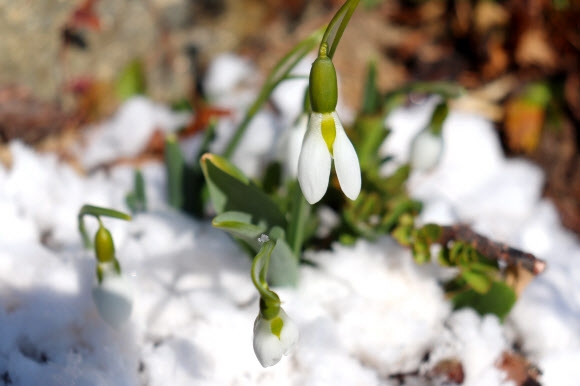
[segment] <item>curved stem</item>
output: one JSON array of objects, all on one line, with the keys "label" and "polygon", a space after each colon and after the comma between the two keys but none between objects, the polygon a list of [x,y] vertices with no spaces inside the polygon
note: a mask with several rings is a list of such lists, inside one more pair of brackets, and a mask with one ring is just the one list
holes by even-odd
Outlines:
[{"label": "curved stem", "polygon": [[90,215],[96,217],[100,223],[100,216],[104,216],[129,221],[131,220],[131,216],[122,212],[112,209],[106,208],[90,205],[84,205],[79,212],[77,216],[78,224],[78,229],[81,234],[83,241],[83,246],[87,249],[92,247],[92,243],[91,239],[88,234],[86,228],[84,221],[84,215]]},{"label": "curved stem", "polygon": [[262,299],[266,302],[271,302],[279,305],[279,297],[274,292],[269,289],[266,279],[267,271],[271,254],[276,244],[272,239],[263,244],[260,250],[253,260],[251,271],[252,282],[258,291]]}]

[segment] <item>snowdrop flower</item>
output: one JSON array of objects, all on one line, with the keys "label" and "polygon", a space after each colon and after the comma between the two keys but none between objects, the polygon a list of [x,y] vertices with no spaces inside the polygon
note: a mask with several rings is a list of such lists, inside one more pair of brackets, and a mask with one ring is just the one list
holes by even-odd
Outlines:
[{"label": "snowdrop flower", "polygon": [[327,47],[325,43],[320,48],[319,56],[312,65],[309,87],[312,110],[303,142],[298,164],[298,179],[305,198],[311,204],[318,202],[324,195],[328,187],[331,164],[333,157],[337,175],[341,188],[347,197],[353,200],[357,198],[361,188],[361,177],[359,161],[355,149],[346,134],[339,118],[335,110],[338,96],[336,72],[332,61],[326,54]]},{"label": "snowdrop flower", "polygon": [[115,256],[115,249],[112,237],[108,229],[105,228],[99,217],[99,228],[96,234],[94,243],[97,260],[97,268],[96,273],[98,281],[98,285],[92,291],[93,300],[102,319],[114,328],[118,328],[128,320],[132,310],[133,300],[133,293],[131,285],[123,275],[122,277],[120,265]]},{"label": "snowdrop flower", "polygon": [[438,163],[443,150],[443,141],[440,135],[436,135],[428,128],[422,131],[413,139],[410,158],[410,162],[413,169],[424,171],[428,171],[434,168]]},{"label": "snowdrop flower", "polygon": [[297,343],[299,336],[299,331],[297,325],[288,316],[282,308],[279,308],[278,314],[274,317],[270,319],[266,319],[261,312],[256,319],[254,325],[254,334],[253,343],[254,351],[260,363],[264,367],[269,367],[278,363],[281,359],[283,355],[288,355]]},{"label": "snowdrop flower", "polygon": [[131,284],[125,277],[120,274],[112,267],[112,263],[99,263],[102,274],[102,281],[93,289],[92,294],[93,300],[102,319],[114,328],[118,328],[124,324],[129,318],[131,314],[133,305],[133,289]]},{"label": "snowdrop flower", "polygon": [[432,115],[429,125],[417,134],[413,140],[411,146],[410,163],[413,169],[424,171],[428,171],[434,168],[438,163],[441,157],[443,150],[443,146],[442,129],[443,123],[448,114],[448,106],[446,102],[441,102],[436,107]]}]

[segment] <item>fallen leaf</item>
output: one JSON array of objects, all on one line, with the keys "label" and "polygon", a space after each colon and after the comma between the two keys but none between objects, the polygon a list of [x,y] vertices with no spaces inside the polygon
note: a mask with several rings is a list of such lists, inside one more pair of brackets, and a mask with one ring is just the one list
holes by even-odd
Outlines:
[{"label": "fallen leaf", "polygon": [[537,379],[541,373],[539,369],[534,365],[530,363],[527,359],[518,353],[505,351],[497,365],[498,368],[506,373],[507,380],[510,380],[514,382],[516,386],[541,386]]},{"label": "fallen leaf", "polygon": [[515,56],[516,61],[521,67],[538,66],[542,68],[552,69],[556,67],[557,65],[556,53],[554,51],[544,30],[537,28],[530,28],[522,33],[516,47]]},{"label": "fallen leaf", "polygon": [[542,106],[520,99],[512,99],[507,102],[505,108],[505,118],[504,129],[509,149],[515,152],[523,152],[530,154],[534,152],[538,145],[545,117],[545,111]]}]

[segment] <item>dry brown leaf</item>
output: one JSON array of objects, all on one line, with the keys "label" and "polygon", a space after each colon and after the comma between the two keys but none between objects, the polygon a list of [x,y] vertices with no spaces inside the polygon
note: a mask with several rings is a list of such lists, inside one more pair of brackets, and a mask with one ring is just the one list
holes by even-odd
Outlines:
[{"label": "dry brown leaf", "polygon": [[544,123],[545,111],[541,106],[517,99],[512,99],[506,103],[504,131],[505,129],[507,144],[510,149],[515,152],[524,152],[531,155],[534,152],[538,145]]},{"label": "dry brown leaf", "polygon": [[516,61],[521,67],[535,66],[551,69],[557,67],[557,56],[549,42],[546,33],[543,29],[535,28],[530,28],[522,33],[518,42],[515,54]]},{"label": "dry brown leaf", "polygon": [[505,273],[505,283],[512,288],[518,297],[522,294],[524,290],[531,281],[536,277],[533,273],[526,269],[520,266],[507,266]]},{"label": "dry brown leaf", "polygon": [[453,383],[451,384],[463,384],[465,376],[462,364],[458,359],[454,358],[449,359],[445,359],[440,361],[428,372],[427,376],[431,379],[438,382],[442,382],[445,384]]},{"label": "dry brown leaf", "polygon": [[518,386],[539,386],[538,378],[540,374],[539,370],[525,358],[521,355],[513,352],[507,352],[507,351],[502,354],[501,360],[497,364],[498,368],[506,373],[507,380],[511,380]]},{"label": "dry brown leaf", "polygon": [[474,17],[475,29],[479,34],[483,34],[493,27],[504,26],[509,21],[510,15],[503,6],[498,3],[490,1],[479,1],[476,6],[474,12]]},{"label": "dry brown leaf", "polygon": [[495,78],[499,76],[505,72],[509,64],[509,58],[507,54],[503,45],[503,42],[497,39],[488,41],[488,54],[489,58],[487,62],[483,65],[482,70],[483,76],[487,79],[491,79]]}]

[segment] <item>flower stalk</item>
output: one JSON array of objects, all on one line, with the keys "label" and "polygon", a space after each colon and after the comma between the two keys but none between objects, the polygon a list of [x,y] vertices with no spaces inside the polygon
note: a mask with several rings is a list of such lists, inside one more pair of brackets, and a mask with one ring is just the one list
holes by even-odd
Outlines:
[{"label": "flower stalk", "polygon": [[288,355],[296,344],[298,339],[299,333],[297,325],[291,320],[282,308],[279,296],[269,288],[267,281],[267,273],[270,257],[275,247],[276,243],[268,238],[265,234],[258,239],[262,244],[261,249],[254,259],[251,272],[252,280],[260,295],[260,311],[254,323],[254,334],[253,345],[255,354],[260,363],[264,367],[269,367],[274,365],[279,362],[284,355]]}]

